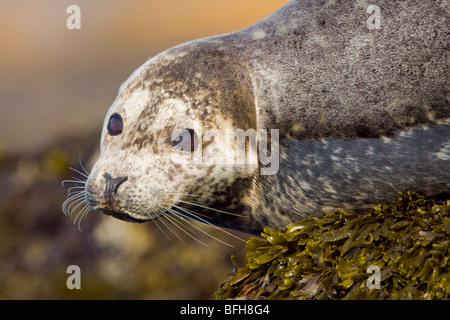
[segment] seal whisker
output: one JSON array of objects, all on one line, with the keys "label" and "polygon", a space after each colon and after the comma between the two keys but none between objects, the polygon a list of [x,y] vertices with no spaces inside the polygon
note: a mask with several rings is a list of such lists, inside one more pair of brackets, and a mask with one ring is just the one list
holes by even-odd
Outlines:
[{"label": "seal whisker", "polygon": [[79,217],[78,225],[78,229],[81,233],[81,222],[84,217],[88,214],[91,208],[90,205],[87,200],[85,200],[80,203],[85,204],[84,206],[77,215],[73,223],[74,223],[74,225]]},{"label": "seal whisker", "polygon": [[73,203],[74,202],[84,197],[84,193],[83,191],[79,191],[72,194],[68,195],[68,197],[64,203],[68,203],[67,204],[70,208],[69,202]]},{"label": "seal whisker", "polygon": [[73,205],[78,203],[79,201],[83,201],[84,197],[84,193],[80,191],[80,192],[71,196],[63,202],[62,209],[66,216],[68,215],[72,216],[72,214],[73,210],[71,208]]},{"label": "seal whisker", "polygon": [[73,204],[74,205],[78,205],[81,202],[83,202],[83,200],[82,198],[78,198],[80,199],[73,200],[69,202],[65,202],[63,207],[63,211],[66,216],[68,216],[72,217],[75,210],[72,209]]},{"label": "seal whisker", "polygon": [[[207,219],[211,219],[213,218],[204,214],[199,213],[195,213],[196,215],[201,216]],[[163,203],[167,204],[170,208],[172,206],[178,208],[179,206],[163,201]],[[178,201],[178,202],[180,201],[176,200],[174,201]],[[183,208],[187,210],[189,209]]]},{"label": "seal whisker", "polygon": [[199,195],[188,194],[184,194],[177,192],[171,192],[167,191],[164,193],[172,194],[176,194],[181,196],[185,196],[198,197],[202,197]]},{"label": "seal whisker", "polygon": [[76,180],[64,180],[62,181],[62,185],[64,188],[64,184],[67,183],[81,184],[84,185],[86,184],[86,181],[79,179],[73,177],[72,179],[78,179]]},{"label": "seal whisker", "polygon": [[64,215],[68,216],[69,214],[68,209],[67,211],[67,206],[69,202],[73,201],[72,197],[67,199],[66,199],[62,205],[62,210],[64,214]]},{"label": "seal whisker", "polygon": [[63,204],[62,206],[62,210],[65,216],[68,216],[69,214],[69,213],[66,208],[67,204],[67,203],[69,200],[70,199],[66,199]]},{"label": "seal whisker", "polygon": [[[219,239],[219,238],[213,236],[206,231],[197,226],[193,223],[193,219],[188,217],[184,216],[178,212],[172,209],[167,210],[172,214],[171,217],[172,219],[177,219],[182,222],[183,222],[185,227],[189,229],[192,233],[196,233],[197,232],[191,228],[193,228],[199,231],[217,241],[231,247],[235,247],[233,245],[229,244],[224,241]],[[190,235],[193,239],[202,244],[207,246],[207,244],[201,241],[193,236]],[[168,214],[167,217],[170,217]],[[221,228],[216,228],[219,229]]]},{"label": "seal whisker", "polygon": [[[187,223],[193,227],[197,230],[215,240],[230,247],[234,247],[234,246],[212,235],[206,231],[197,226],[191,222],[192,218],[189,217],[177,211],[170,209],[170,212]],[[208,222],[205,222],[206,224],[215,229],[223,232],[234,237],[236,237],[235,236],[216,226]],[[241,241],[242,239],[237,238]]]},{"label": "seal whisker", "polygon": [[[78,170],[71,167],[69,169],[81,175],[87,179],[89,175],[89,173],[85,172],[87,173],[84,173]],[[83,166],[82,167],[84,171],[86,171]]]},{"label": "seal whisker", "polygon": [[84,217],[87,216],[87,215],[91,209],[91,207],[87,201],[85,201],[85,205],[84,206],[80,211],[75,218],[74,223],[75,225],[75,222],[79,216],[78,225],[78,230],[81,231],[81,219],[82,221]]},{"label": "seal whisker", "polygon": [[81,170],[76,169],[71,167],[68,168],[81,176],[82,177],[72,177],[69,179],[62,181],[62,186],[64,187],[66,183],[75,184],[69,188],[67,192],[67,198],[62,205],[62,210],[65,215],[72,217],[77,210],[78,212],[73,222],[74,225],[78,222],[78,230],[81,231],[81,222],[87,215],[92,209],[91,205],[87,199],[85,190],[87,181],[89,177],[89,173],[83,165],[79,157],[79,163]]},{"label": "seal whisker", "polygon": [[[171,212],[172,212],[180,216],[190,220],[194,219],[204,223],[210,227],[214,229],[219,230],[224,233],[238,240],[245,242],[246,241],[233,234],[225,230],[198,216],[198,214],[188,209],[178,206],[173,206],[176,208],[186,213],[186,214],[180,213],[182,212],[172,210]],[[210,235],[203,230],[194,225],[192,226],[197,229],[215,239],[221,242],[223,242]],[[232,245],[227,244],[227,245],[232,246]]]},{"label": "seal whisker", "polygon": [[[81,192],[84,193],[84,191],[85,187],[83,186],[75,186],[68,189],[68,195],[66,196],[72,196],[70,195],[76,194]],[[80,191],[73,191],[74,189]]]},{"label": "seal whisker", "polygon": [[[69,206],[69,210],[72,210],[70,211],[75,212],[79,207],[85,203],[87,203],[87,201],[84,196],[84,194],[82,194],[80,198],[76,201],[75,201]],[[76,204],[77,202],[77,204],[74,208],[70,209],[70,207],[74,204]]]},{"label": "seal whisker", "polygon": [[[164,230],[160,227],[158,222],[156,221],[159,219],[154,219],[152,220],[160,231],[170,240],[171,240],[171,239]],[[160,208],[158,211],[158,212],[162,214],[164,214]]]},{"label": "seal whisker", "polygon": [[[182,242],[185,243],[185,242],[178,234],[170,225],[169,221],[167,221],[166,216],[165,214],[164,214],[159,217],[161,219],[159,219],[166,227],[169,230]],[[166,218],[166,221],[163,220],[165,220]]]},{"label": "seal whisker", "polygon": [[[195,220],[189,217],[183,217],[177,214],[176,215],[177,211],[172,208],[168,208],[167,211],[173,215],[170,216],[174,217],[174,216],[178,219],[184,222],[185,223],[185,227],[191,231],[192,233],[196,233],[196,231],[192,228],[192,224],[190,222],[191,220]],[[175,207],[174,207],[175,209],[177,208]],[[190,225],[187,225],[188,224]]]},{"label": "seal whisker", "polygon": [[90,173],[86,170],[81,161],[81,157],[80,156],[79,161],[80,166],[82,169],[86,174],[87,175],[86,177],[87,179]]},{"label": "seal whisker", "polygon": [[72,212],[74,212],[80,207],[84,204],[88,202],[87,201],[86,199],[80,199],[78,203],[72,210]]},{"label": "seal whisker", "polygon": [[72,190],[73,189],[83,189],[84,191],[85,187],[84,185],[81,186],[74,186],[68,189],[68,191]]},{"label": "seal whisker", "polygon": [[[176,214],[171,217],[170,215],[166,215],[165,217],[179,229],[184,233],[190,237],[194,240],[198,242],[203,245],[207,246],[207,244],[201,241],[192,234],[186,230],[177,223],[175,217],[180,218]],[[185,222],[186,222],[186,220],[182,218],[178,221]],[[170,209],[169,208],[169,212],[171,212],[174,210]],[[188,229],[192,232],[192,231],[189,227]],[[188,222],[188,223],[192,225],[192,224]]]},{"label": "seal whisker", "polygon": [[81,201],[81,199],[73,200],[75,199],[67,199],[63,204],[62,209],[63,213],[67,216],[71,216],[72,218],[72,212],[69,208],[72,204],[73,202],[77,203],[74,201]]},{"label": "seal whisker", "polygon": [[239,217],[246,218],[248,218],[244,216],[239,214],[233,213],[228,212],[216,209],[202,205],[191,202],[179,200],[174,200],[181,203],[183,203],[199,207],[210,210],[215,211],[221,213],[222,213]]},{"label": "seal whisker", "polygon": [[167,219],[167,217],[163,216],[160,220],[173,235],[175,235],[178,240],[185,244],[186,242],[180,236],[171,226],[172,222]]}]

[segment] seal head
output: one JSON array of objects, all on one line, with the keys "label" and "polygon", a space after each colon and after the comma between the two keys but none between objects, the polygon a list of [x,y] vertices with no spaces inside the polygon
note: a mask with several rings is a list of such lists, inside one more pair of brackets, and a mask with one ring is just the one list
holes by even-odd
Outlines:
[{"label": "seal head", "polygon": [[[254,175],[257,165],[243,164],[230,165],[226,163],[225,136],[228,129],[241,128],[245,130],[256,127],[254,104],[249,78],[232,58],[205,40],[172,49],[146,62],[121,86],[118,97],[109,110],[104,123],[101,141],[100,156],[91,172],[86,185],[87,198],[92,207],[122,220],[137,222],[157,219],[169,212],[189,218],[197,219],[206,211],[217,218],[216,222],[220,225],[221,217],[227,213],[235,214],[241,211],[244,205],[241,201]],[[228,215],[226,219],[229,227],[230,220],[237,219],[237,215]]]}]

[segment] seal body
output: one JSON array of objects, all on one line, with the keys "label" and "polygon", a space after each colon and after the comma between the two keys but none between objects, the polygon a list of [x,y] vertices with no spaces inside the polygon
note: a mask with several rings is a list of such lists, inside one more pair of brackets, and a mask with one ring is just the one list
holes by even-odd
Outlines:
[{"label": "seal body", "polygon": [[[292,221],[342,208],[355,211],[382,202],[397,191],[412,190],[431,195],[449,192],[450,171],[449,40],[448,18],[449,10],[447,1],[377,1],[379,24],[377,28],[369,28],[371,14],[365,1],[342,1],[294,0],[254,25],[237,32],[193,41],[170,49],[146,61],[121,87],[117,98],[106,115],[101,141],[101,153],[86,183],[86,196],[91,206],[121,219],[132,221],[163,220],[169,225],[185,219],[195,219],[251,233],[259,233],[264,226],[281,227]],[[228,161],[239,157],[233,151],[240,144],[247,158],[258,161]],[[225,142],[230,131],[234,133],[231,144]]]}]

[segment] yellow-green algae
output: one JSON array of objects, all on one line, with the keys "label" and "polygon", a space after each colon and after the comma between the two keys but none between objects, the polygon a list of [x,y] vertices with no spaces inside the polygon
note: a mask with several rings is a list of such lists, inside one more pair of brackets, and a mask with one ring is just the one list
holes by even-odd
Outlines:
[{"label": "yellow-green algae", "polygon": [[[233,272],[230,279],[221,284],[215,295],[217,299],[241,298],[252,299],[450,299],[450,200],[436,202],[412,192],[399,193],[392,205],[379,205],[373,208],[366,214],[353,214],[341,211],[321,217],[311,216],[299,222],[290,224],[283,231],[265,228],[261,238],[250,238],[246,245],[248,262],[246,266]],[[367,288],[367,280],[371,275],[368,271],[369,266],[378,266],[380,270],[380,289]]]}]

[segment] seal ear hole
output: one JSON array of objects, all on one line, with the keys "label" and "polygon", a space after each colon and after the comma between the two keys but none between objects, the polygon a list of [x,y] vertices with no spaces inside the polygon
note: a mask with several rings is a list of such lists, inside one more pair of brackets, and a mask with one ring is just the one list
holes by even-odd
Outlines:
[{"label": "seal ear hole", "polygon": [[114,113],[109,119],[107,128],[108,132],[111,136],[115,136],[121,134],[123,129],[123,120],[121,116],[117,113]]},{"label": "seal ear hole", "polygon": [[177,130],[171,135],[170,142],[173,147],[179,150],[191,152],[195,150],[197,148],[199,141],[197,135],[193,129],[186,128],[186,129]]}]

